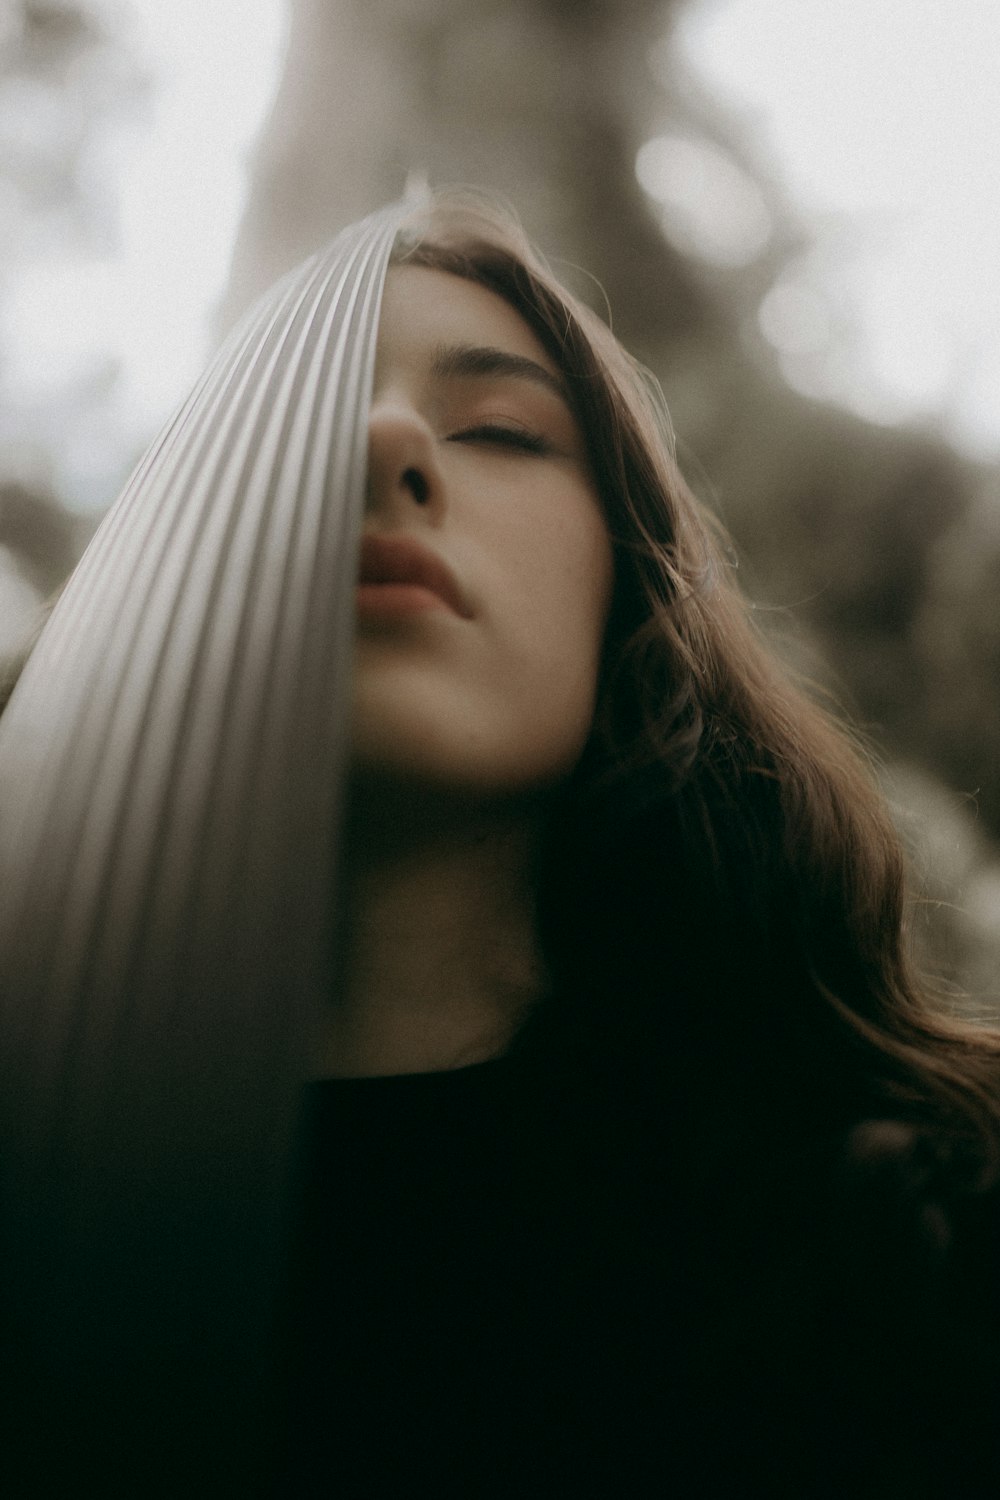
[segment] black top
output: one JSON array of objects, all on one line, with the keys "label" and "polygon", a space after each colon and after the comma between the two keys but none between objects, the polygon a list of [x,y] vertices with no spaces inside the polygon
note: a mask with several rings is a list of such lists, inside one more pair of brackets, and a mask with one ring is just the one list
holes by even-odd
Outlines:
[{"label": "black top", "polygon": [[801,1144],[747,1173],[734,1142],[731,1169],[690,1171],[690,1151],[672,1160],[668,1142],[599,1130],[519,1129],[510,1065],[500,1059],[450,1072],[325,1082],[314,1087],[313,1146],[296,1279],[289,1434],[276,1494],[353,1497],[712,1496],[949,1499],[998,1494],[995,1310],[988,1302],[994,1244],[986,1208],[952,1203],[940,1184],[939,1157],[918,1133],[889,1121]]}]

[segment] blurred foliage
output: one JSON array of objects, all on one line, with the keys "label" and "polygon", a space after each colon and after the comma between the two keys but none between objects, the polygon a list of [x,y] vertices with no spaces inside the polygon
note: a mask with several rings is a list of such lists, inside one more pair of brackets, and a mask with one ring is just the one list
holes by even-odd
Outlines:
[{"label": "blurred foliage", "polygon": [[144,95],[146,81],[137,73],[127,47],[109,27],[105,13],[85,0],[6,0],[0,20],[0,193],[5,211],[0,232],[0,261],[33,257],[53,247],[63,250],[70,242],[98,243],[108,232],[113,213],[105,186],[93,173],[87,156],[112,112],[131,107]]},{"label": "blurred foliage", "polygon": [[[1000,948],[1000,858],[989,838],[1000,830],[1000,475],[961,459],[926,432],[879,427],[792,393],[755,325],[756,308],[784,265],[807,244],[807,231],[750,151],[741,122],[684,74],[671,50],[670,27],[686,0],[290,0],[291,30],[282,86],[254,162],[252,193],[237,244],[221,327],[228,326],[263,287],[347,223],[399,194],[409,174],[478,185],[508,196],[568,284],[601,309],[609,300],[617,333],[661,378],[673,413],[681,462],[697,493],[721,513],[737,544],[746,586],[782,649],[829,688],[895,766],[894,794],[931,894],[925,946],[977,989],[994,987]],[[633,170],[638,147],[652,135],[678,127],[721,146],[757,182],[775,225],[771,241],[749,265],[725,270],[684,256],[668,242]],[[85,5],[22,4],[22,29],[0,54],[0,90],[12,74],[99,43],[84,25]],[[52,574],[64,566],[66,539],[52,526]],[[954,916],[956,898],[967,900],[976,919]],[[16,527],[0,540],[20,552]]]},{"label": "blurred foliage", "polygon": [[[114,176],[122,135],[146,106],[150,83],[135,58],[125,10],[117,11],[105,0],[0,0],[0,175],[0,481],[15,481],[43,496],[59,486],[59,472],[82,431],[103,432],[95,417],[113,401],[117,371],[113,355],[97,356],[86,365],[77,357],[60,370],[56,356],[63,296],[50,305],[48,272],[65,273],[75,265],[99,262],[116,245],[119,228]],[[26,362],[21,332],[34,313],[40,323],[38,348]],[[124,469],[134,454],[121,455],[115,471]],[[75,509],[78,496],[64,493],[60,497]],[[80,307],[83,324],[93,309]]]},{"label": "blurred foliage", "polygon": [[51,497],[30,489],[15,481],[0,479],[0,545],[9,551],[14,568],[40,597],[47,596],[57,588],[72,569],[93,528],[93,523],[72,516]]},{"label": "blurred foliage", "polygon": [[[100,249],[114,233],[114,200],[94,161],[94,146],[114,112],[132,108],[144,93],[145,80],[137,73],[122,42],[109,28],[103,12],[82,0],[4,0],[0,9],[0,277],[7,288],[15,283],[17,266],[74,251]],[[54,385],[51,411],[39,413],[30,430],[16,411],[0,410],[0,649],[9,650],[31,623],[35,606],[68,576],[95,524],[68,511],[53,494],[51,480],[60,434],[66,434],[77,408],[95,400],[92,378],[86,377]],[[10,390],[9,356],[0,342],[0,383]]]}]

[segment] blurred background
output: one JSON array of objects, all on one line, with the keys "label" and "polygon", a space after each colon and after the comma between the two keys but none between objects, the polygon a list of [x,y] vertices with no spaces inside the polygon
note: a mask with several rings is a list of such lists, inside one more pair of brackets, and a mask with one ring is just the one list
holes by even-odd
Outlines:
[{"label": "blurred background", "polygon": [[1000,284],[999,5],[986,0],[644,0],[0,0],[0,654],[17,647],[42,599],[65,578],[132,466],[233,321],[260,289],[347,223],[400,193],[408,179],[480,184],[506,195],[568,283],[600,308],[609,299],[618,335],[659,375],[669,399],[685,474],[735,536],[745,586],[781,649],[841,703],[882,758],[886,786],[926,890],[914,921],[928,958],[981,1008],[1000,995]]}]

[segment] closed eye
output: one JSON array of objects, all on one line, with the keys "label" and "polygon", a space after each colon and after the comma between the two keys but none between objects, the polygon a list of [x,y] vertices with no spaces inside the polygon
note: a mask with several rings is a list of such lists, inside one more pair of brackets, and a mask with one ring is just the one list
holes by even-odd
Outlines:
[{"label": "closed eye", "polygon": [[550,445],[543,437],[526,429],[498,424],[483,424],[449,435],[447,440],[451,442],[475,444],[482,443],[512,448],[527,453],[542,455],[550,451]]}]

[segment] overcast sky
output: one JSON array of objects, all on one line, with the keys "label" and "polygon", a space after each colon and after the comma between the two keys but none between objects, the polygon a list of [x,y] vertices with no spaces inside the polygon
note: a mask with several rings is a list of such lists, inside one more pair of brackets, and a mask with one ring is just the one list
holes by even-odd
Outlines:
[{"label": "overcast sky", "polygon": [[[785,269],[759,309],[759,323],[792,386],[840,402],[877,421],[925,420],[972,454],[1000,458],[1000,158],[996,142],[1000,75],[1000,0],[695,0],[683,14],[678,40],[687,66],[744,118],[744,138],[756,159],[781,182],[809,229],[813,249]],[[225,284],[230,253],[245,199],[249,158],[278,83],[287,16],[282,0],[90,0],[126,26],[138,62],[153,80],[148,108],[99,132],[91,148],[116,204],[117,243],[81,261],[78,251],[23,258],[0,299],[4,344],[3,435],[35,433],[57,493],[82,510],[104,507],[122,482],[121,463],[142,447],[197,375],[210,349],[213,310]],[[737,267],[768,243],[768,212],[755,185],[726,154],[698,140],[675,138],[649,141],[636,164],[641,182],[663,200],[666,228],[694,254]],[[93,370],[94,400],[67,417],[59,398]],[[102,386],[101,368],[120,372]]]},{"label": "overcast sky", "polygon": [[800,206],[814,237],[814,249],[788,270],[761,314],[765,332],[781,351],[787,378],[802,389],[834,397],[875,420],[924,418],[940,425],[957,445],[983,457],[1000,458],[1000,4],[995,0],[699,0],[683,15],[679,39],[689,66],[743,114],[747,141]]}]

